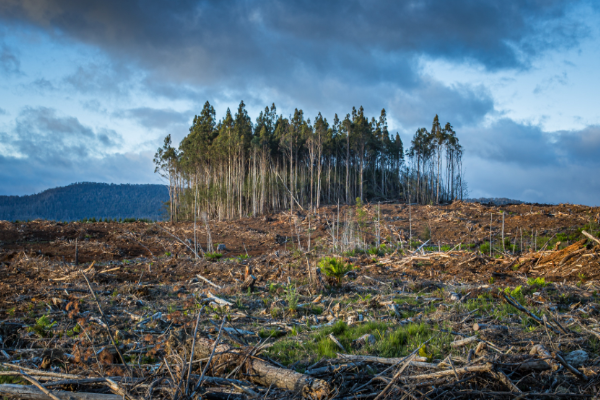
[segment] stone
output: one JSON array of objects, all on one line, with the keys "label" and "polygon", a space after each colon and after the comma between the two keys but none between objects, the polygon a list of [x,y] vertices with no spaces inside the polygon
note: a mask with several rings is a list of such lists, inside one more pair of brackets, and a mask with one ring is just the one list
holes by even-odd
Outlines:
[{"label": "stone", "polygon": [[566,355],[564,358],[566,362],[576,368],[577,368],[581,366],[589,360],[589,355],[583,350],[575,350]]}]

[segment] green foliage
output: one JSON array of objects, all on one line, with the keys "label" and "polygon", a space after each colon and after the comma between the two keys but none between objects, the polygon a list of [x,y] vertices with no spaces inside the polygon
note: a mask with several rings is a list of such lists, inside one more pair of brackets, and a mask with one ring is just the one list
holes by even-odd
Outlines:
[{"label": "green foliage", "polygon": [[[163,203],[169,199],[168,188],[161,184],[138,185],[132,184],[110,184],[85,182],[49,189],[40,193],[28,196],[5,196],[0,199],[0,220],[9,219],[18,219],[22,221],[29,219],[42,218],[49,220],[60,221],[99,222],[103,219],[115,218],[121,215],[126,215],[133,218],[147,218],[147,221],[163,219]],[[48,201],[49,195],[54,201]]]},{"label": "green foliage", "polygon": [[237,258],[241,261],[243,260],[250,259],[250,256],[246,254],[240,254],[242,255],[238,255]]},{"label": "green foliage", "polygon": [[56,321],[52,322],[48,315],[44,315],[37,320],[35,324],[27,329],[28,331],[36,334],[42,338],[46,338],[51,332],[51,328],[57,324]]},{"label": "green foliage", "polygon": [[527,282],[529,286],[533,286],[539,288],[543,288],[549,285],[550,284],[545,281],[545,278],[541,277],[536,277],[538,278],[528,278]]},{"label": "green foliage", "polygon": [[353,257],[357,256],[361,254],[365,254],[366,253],[364,250],[356,248],[357,249],[350,250],[342,253],[343,256],[348,257]]},{"label": "green foliage", "polygon": [[81,328],[79,324],[76,324],[74,328],[70,330],[67,330],[66,335],[69,337],[77,336],[80,332],[81,334]]},{"label": "green foliage", "polygon": [[[313,363],[315,359],[326,358],[336,358],[340,350],[329,338],[329,334],[333,334],[351,354],[364,354],[364,351],[383,357],[401,357],[410,353],[416,348],[420,348],[426,340],[432,339],[424,350],[430,358],[446,354],[450,349],[449,344],[452,340],[452,335],[436,332],[440,327],[416,323],[400,326],[388,323],[371,321],[358,325],[348,326],[344,321],[338,321],[334,326],[322,328],[309,334],[308,340],[299,341],[295,339],[281,339],[266,351],[269,356],[278,359],[283,365],[289,365],[301,360],[306,365]],[[365,334],[374,334],[376,341],[374,345],[369,344],[361,350],[352,349],[352,342]]]},{"label": "green foliage", "polygon": [[220,259],[223,255],[222,253],[214,252],[207,252],[204,254],[206,258],[212,261],[215,261]]},{"label": "green foliage", "polygon": [[384,255],[384,251],[382,251],[379,247],[375,246],[370,248],[367,251],[368,254],[375,256],[382,256]]},{"label": "green foliage", "polygon": [[522,286],[520,285],[515,288],[511,290],[509,287],[508,287],[504,289],[504,293],[511,296],[521,303],[525,302],[524,292],[523,294]]},{"label": "green foliage", "polygon": [[489,254],[490,252],[490,243],[488,242],[484,242],[484,243],[480,245],[479,250],[484,254]]},{"label": "green foliage", "polygon": [[325,257],[319,261],[319,267],[324,274],[329,277],[335,279],[338,286],[341,285],[342,279],[345,274],[355,269],[355,268],[351,263],[346,263],[342,260],[334,257]]},{"label": "green foliage", "polygon": [[288,304],[288,311],[292,312],[296,312],[298,307],[298,305],[299,295],[295,286],[289,285],[286,290],[286,292],[285,299]]}]

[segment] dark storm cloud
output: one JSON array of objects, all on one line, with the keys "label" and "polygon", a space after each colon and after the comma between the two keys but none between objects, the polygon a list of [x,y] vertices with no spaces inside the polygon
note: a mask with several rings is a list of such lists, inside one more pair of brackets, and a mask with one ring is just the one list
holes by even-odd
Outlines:
[{"label": "dark storm cloud", "polygon": [[600,176],[594,172],[600,170],[600,126],[589,126],[581,130],[545,132],[538,126],[517,123],[509,119],[502,119],[486,128],[469,128],[462,131],[461,140],[464,147],[466,178],[468,182],[477,182],[477,187],[470,192],[473,197],[508,197],[533,202],[570,202],[591,205],[600,205]]},{"label": "dark storm cloud", "polygon": [[118,111],[112,115],[119,118],[124,118],[133,120],[140,125],[149,129],[164,129],[176,126],[189,126],[193,113],[192,111],[180,112],[170,109],[158,109],[146,107],[144,107]]},{"label": "dark storm cloud", "polygon": [[16,154],[15,159],[26,159],[39,162],[46,165],[60,165],[69,167],[89,158],[100,157],[106,154],[109,149],[115,146],[122,140],[115,131],[101,128],[93,129],[81,124],[77,118],[59,115],[54,109],[43,107],[37,108],[27,108],[21,111],[15,122],[14,132],[8,133],[0,133],[0,140],[5,147],[9,149],[9,154]]},{"label": "dark storm cloud", "polygon": [[100,47],[118,59],[127,59],[158,76],[174,82],[210,85],[224,81],[243,84],[255,75],[292,78],[291,73],[304,70],[323,75],[335,74],[344,80],[371,82],[392,81],[408,86],[417,81],[412,63],[414,57],[427,57],[478,63],[491,70],[506,68],[527,68],[532,57],[547,50],[574,46],[589,31],[586,26],[566,18],[574,2],[558,1],[538,1],[508,2],[467,0],[459,2],[431,1],[412,2],[343,0],[323,2],[309,1],[242,1],[233,2],[189,1],[166,2],[156,1],[106,1],[49,0],[42,3],[5,0],[0,7],[0,17],[10,22],[18,21],[41,28],[58,37],[66,37]]},{"label": "dark storm cloud", "polygon": [[545,167],[559,165],[565,167],[576,166],[584,166],[600,168],[600,126],[589,126],[582,130],[568,131],[544,132],[539,126],[520,124],[504,117],[487,128],[469,128],[465,130],[464,142],[466,151],[483,159],[518,165],[522,167]]}]

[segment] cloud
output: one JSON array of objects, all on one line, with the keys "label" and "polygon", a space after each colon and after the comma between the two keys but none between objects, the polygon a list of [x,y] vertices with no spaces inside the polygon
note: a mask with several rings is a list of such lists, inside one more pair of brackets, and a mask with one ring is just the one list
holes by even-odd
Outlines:
[{"label": "cloud", "polygon": [[533,93],[536,94],[542,94],[552,89],[558,85],[566,85],[568,82],[568,78],[567,73],[563,71],[561,74],[556,74],[550,77],[543,80],[534,88]]},{"label": "cloud", "polygon": [[44,78],[38,78],[29,84],[29,88],[30,87],[40,92],[49,92],[57,90],[57,88],[55,84],[49,80]]},{"label": "cloud", "polygon": [[424,79],[422,85],[412,91],[398,91],[392,100],[388,112],[395,119],[401,120],[403,125],[408,127],[423,126],[433,120],[434,115],[438,114],[443,121],[450,120],[453,126],[458,127],[468,125],[472,126],[481,123],[485,116],[494,112],[494,102],[489,92],[482,87],[476,87],[465,85],[454,85],[450,87],[445,86],[438,82],[430,79]]},{"label": "cloud", "polygon": [[183,125],[189,127],[193,113],[192,111],[179,112],[171,109],[158,109],[145,107],[136,108],[117,111],[112,115],[119,118],[130,119],[134,121],[145,128],[163,130],[175,126],[179,126]]},{"label": "cloud", "polygon": [[20,61],[17,56],[11,48],[4,44],[0,44],[0,72],[7,76],[12,75],[16,75],[21,74]]},{"label": "cloud", "polygon": [[568,131],[545,132],[537,125],[521,124],[507,118],[502,118],[486,128],[472,127],[464,130],[465,137],[464,142],[465,152],[482,159],[518,165],[522,167],[543,167],[555,165],[567,166],[572,165],[600,167],[600,126],[589,126],[582,130]]},{"label": "cloud", "polygon": [[121,142],[121,136],[113,130],[104,128],[91,128],[83,124],[76,118],[62,115],[54,109],[42,107],[22,109],[15,121],[14,128],[9,132],[0,132],[0,195],[32,194],[56,186],[62,186],[79,181],[87,181],[125,183],[141,183],[158,182],[158,178],[153,175],[152,152],[147,151],[120,153],[115,152]]},{"label": "cloud", "polygon": [[503,163],[495,160],[487,160],[476,157],[466,156],[464,164],[465,176],[471,190],[469,194],[472,198],[489,197],[506,197],[529,202],[546,203],[569,203],[600,206],[600,178],[597,174],[591,173],[589,167],[575,164],[569,165],[556,165],[524,167],[520,165]]},{"label": "cloud", "polygon": [[127,60],[158,77],[167,75],[172,82],[210,85],[216,81],[243,82],[249,76],[266,75],[289,76],[290,71],[309,70],[320,77],[333,70],[342,76],[362,80],[411,81],[411,76],[397,73],[415,57],[425,56],[459,62],[474,62],[490,70],[513,68],[528,68],[531,59],[547,51],[577,46],[581,39],[589,34],[589,28],[570,14],[581,3],[555,0],[546,2],[528,1],[521,2],[473,1],[448,2],[441,0],[411,2],[343,0],[323,2],[309,1],[293,2],[278,0],[255,2],[244,0],[232,2],[204,1],[180,1],[176,2],[99,0],[83,2],[64,0],[51,0],[41,3],[5,0],[0,8],[0,17],[12,23],[19,21],[44,30],[57,37],[68,38],[98,47],[112,55],[114,60]]},{"label": "cloud", "polygon": [[72,89],[80,93],[99,95],[112,95],[122,97],[127,97],[131,88],[131,81],[132,73],[130,69],[118,63],[89,63],[77,67],[75,71],[62,79],[62,84],[66,86],[68,89]]},{"label": "cloud", "polygon": [[124,153],[114,154],[101,158],[91,158],[73,165],[47,163],[37,159],[17,159],[0,154],[0,179],[3,183],[0,187],[0,195],[22,195],[36,193],[52,187],[63,186],[76,182],[86,181],[118,183],[162,183],[157,174],[153,174],[154,168],[152,161],[153,153],[147,152],[140,153]]},{"label": "cloud", "polygon": [[506,197],[535,202],[575,202],[591,205],[600,205],[600,178],[591,171],[600,170],[600,126],[589,126],[581,130],[545,132],[538,126],[521,124],[504,117],[486,128],[470,128],[458,133],[464,148],[466,177],[471,188],[477,188],[470,193],[474,197]]},{"label": "cloud", "polygon": [[10,133],[0,133],[0,139],[5,149],[1,154],[14,159],[23,159],[41,163],[40,165],[61,165],[67,167],[77,166],[80,162],[107,155],[109,150],[121,142],[121,137],[117,132],[104,128],[93,129],[80,123],[77,118],[59,115],[56,110],[44,107],[32,108],[28,107],[21,111],[15,122],[14,130]]},{"label": "cloud", "polygon": [[0,116],[3,115],[8,115],[8,112],[5,110],[1,108],[0,109]]}]

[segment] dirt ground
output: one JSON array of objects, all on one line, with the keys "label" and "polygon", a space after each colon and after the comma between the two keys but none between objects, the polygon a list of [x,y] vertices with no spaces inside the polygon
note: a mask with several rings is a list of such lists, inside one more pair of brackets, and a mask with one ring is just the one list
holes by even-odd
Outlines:
[{"label": "dirt ground", "polygon": [[[597,396],[600,379],[600,298],[600,243],[598,239],[600,208],[571,205],[513,205],[498,207],[458,202],[448,206],[367,205],[363,207],[324,207],[311,214],[301,211],[233,221],[216,221],[194,223],[110,223],[0,222],[0,360],[0,394],[4,384],[23,383],[23,370],[53,390],[109,393],[132,398],[256,398],[375,398],[378,394],[390,398],[514,398],[515,392],[528,392],[533,397]],[[315,385],[293,390],[278,382],[255,378],[254,362],[265,362],[290,374],[309,377]],[[337,256],[355,268],[343,276],[340,287],[320,272],[319,263],[327,255]],[[187,368],[193,331],[197,329],[202,360]],[[236,347],[218,353],[208,372],[204,369],[213,343]],[[219,359],[243,350],[243,360]],[[494,330],[476,329],[474,323],[492,326]],[[581,362],[573,359],[582,350],[587,358]],[[195,231],[198,244],[198,258],[193,253]],[[239,368],[221,367],[220,363],[237,363]],[[224,245],[220,260],[216,255],[218,245]],[[101,380],[110,376],[116,387]],[[366,334],[368,345],[357,345]],[[415,352],[412,361],[400,358]],[[392,378],[402,368],[403,378]],[[368,251],[355,251],[356,244]],[[454,343],[470,337],[466,344]]]}]

